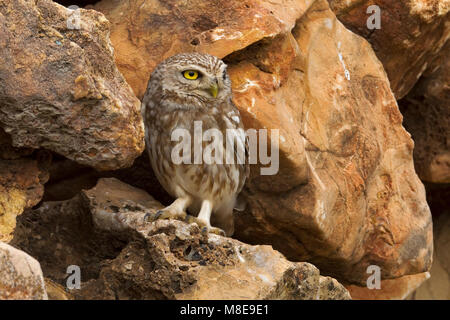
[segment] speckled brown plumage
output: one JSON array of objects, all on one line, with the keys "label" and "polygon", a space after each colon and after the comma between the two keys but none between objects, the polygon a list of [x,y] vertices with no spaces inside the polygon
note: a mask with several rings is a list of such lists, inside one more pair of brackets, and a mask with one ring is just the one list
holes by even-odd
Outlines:
[{"label": "speckled brown plumage", "polygon": [[[142,104],[142,111],[146,127],[146,141],[152,167],[162,186],[177,200],[160,214],[166,218],[184,218],[186,207],[193,214],[199,213],[198,219],[201,224],[213,233],[221,230],[210,226],[209,216],[213,213],[217,223],[229,236],[233,231],[232,211],[238,194],[242,189],[249,172],[247,146],[243,125],[239,112],[232,102],[231,83],[226,71],[226,65],[219,59],[211,55],[195,53],[187,53],[174,56],[161,63],[152,74]],[[223,164],[206,164],[204,160],[199,164],[175,164],[171,159],[172,149],[180,142],[170,140],[174,129],[186,129],[192,137],[190,152],[194,153],[194,121],[201,121],[203,133],[209,129],[217,129],[223,134]],[[225,163],[227,129],[239,129],[233,151],[235,157],[232,165]],[[187,70],[193,70],[199,73],[199,78],[195,80],[186,79],[182,74]],[[216,85],[218,89],[216,98],[209,90]],[[202,142],[203,151],[210,142]],[[237,162],[239,156],[243,156],[245,161]],[[195,160],[192,153],[191,159]]]}]

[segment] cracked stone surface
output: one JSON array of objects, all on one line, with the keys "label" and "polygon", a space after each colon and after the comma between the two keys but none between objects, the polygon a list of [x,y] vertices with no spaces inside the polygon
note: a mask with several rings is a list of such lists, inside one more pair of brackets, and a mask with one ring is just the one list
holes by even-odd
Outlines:
[{"label": "cracked stone surface", "polygon": [[[397,99],[404,97],[414,86],[422,74],[426,72],[449,38],[450,30],[449,18],[450,4],[449,0],[413,0],[401,1],[379,0],[328,0],[332,9],[340,21],[349,29],[367,39],[371,44],[375,52],[382,63],[389,78],[391,87]],[[380,10],[380,29],[368,29],[367,21],[371,15],[366,12],[370,5],[377,5]]]},{"label": "cracked stone surface", "polygon": [[7,244],[0,241],[0,300],[46,300],[48,297],[45,288],[44,278],[43,277],[39,262],[24,252],[17,249]]},{"label": "cracked stone surface", "polygon": [[143,220],[146,214],[154,214],[162,206],[144,191],[130,186],[113,178],[100,179],[95,188],[83,192],[71,200],[59,202],[46,202],[35,210],[29,210],[20,217],[13,243],[38,259],[41,263],[45,277],[58,285],[51,285],[53,297],[68,298],[60,289],[65,283],[67,266],[73,264],[81,266],[81,289],[69,291],[75,299],[350,299],[348,291],[333,278],[321,276],[318,269],[309,263],[295,263],[287,261],[280,253],[267,246],[252,246],[233,239],[211,234],[202,233],[197,225],[174,220],[160,220],[150,223]]},{"label": "cracked stone surface", "polygon": [[109,22],[101,13],[91,10],[78,9],[81,20],[78,27],[67,24],[74,12],[49,0],[30,1],[20,0],[0,0],[0,80],[0,126],[11,136],[13,147],[42,148],[54,151],[80,163],[94,167],[99,170],[110,170],[129,166],[144,148],[142,119],[140,113],[140,103],[114,64],[113,51],[109,38]]},{"label": "cracked stone surface", "polygon": [[256,244],[270,244],[291,260],[312,262],[323,272],[344,281],[365,284],[367,266],[375,264],[381,267],[384,280],[428,271],[431,265],[432,251],[432,231],[430,211],[426,202],[424,188],[414,170],[412,155],[413,141],[402,125],[402,118],[382,65],[367,41],[351,32],[338,20],[326,1],[214,1],[215,10],[210,11],[211,1],[180,2],[176,1],[100,1],[92,7],[103,12],[111,23],[111,39],[116,51],[116,62],[137,95],[142,97],[150,72],[165,57],[183,51],[199,51],[214,54],[226,61],[233,86],[234,100],[240,111],[246,128],[279,129],[279,172],[274,176],[260,175],[260,166],[252,166],[252,173],[243,193],[248,205],[245,212],[235,212],[236,236],[241,241]]}]

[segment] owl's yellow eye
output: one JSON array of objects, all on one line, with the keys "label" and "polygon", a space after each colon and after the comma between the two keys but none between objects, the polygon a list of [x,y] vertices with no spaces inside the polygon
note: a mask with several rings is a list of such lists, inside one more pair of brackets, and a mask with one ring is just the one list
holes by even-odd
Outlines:
[{"label": "owl's yellow eye", "polygon": [[184,77],[189,80],[195,80],[199,78],[199,72],[192,70],[186,70],[188,71],[184,71],[183,74]]}]

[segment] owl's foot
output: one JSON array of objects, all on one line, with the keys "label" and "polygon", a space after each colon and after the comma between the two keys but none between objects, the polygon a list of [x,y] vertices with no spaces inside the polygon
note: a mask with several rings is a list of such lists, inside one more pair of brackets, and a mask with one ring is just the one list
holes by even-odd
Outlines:
[{"label": "owl's foot", "polygon": [[153,217],[153,221],[158,220],[164,220],[171,219],[184,221],[185,220],[187,215],[186,212],[182,212],[174,210],[170,210],[172,209],[168,207],[167,208],[160,210],[157,211]]},{"label": "owl's foot", "polygon": [[212,233],[217,235],[224,236],[225,238],[226,234],[225,231],[219,228],[210,226],[208,227],[203,227],[202,229],[202,233]]},{"label": "owl's foot", "polygon": [[188,214],[185,221],[190,224],[190,223],[194,223],[198,225],[201,229],[202,233],[211,233],[223,236],[226,236],[225,232],[221,229],[216,227],[212,227],[209,223],[202,219],[189,215]]},{"label": "owl's foot", "polygon": [[157,211],[154,215],[148,214],[145,215],[144,218],[147,221],[154,221],[162,219],[172,219],[184,221],[187,215],[185,210],[188,203],[189,203],[188,199],[180,198],[175,200],[171,205],[163,209]]},{"label": "owl's foot", "polygon": [[157,220],[172,219],[184,221],[186,219],[186,215],[188,215],[184,212],[179,212],[163,209],[162,209],[153,214],[148,213],[144,216],[144,220],[150,222],[156,221]]}]

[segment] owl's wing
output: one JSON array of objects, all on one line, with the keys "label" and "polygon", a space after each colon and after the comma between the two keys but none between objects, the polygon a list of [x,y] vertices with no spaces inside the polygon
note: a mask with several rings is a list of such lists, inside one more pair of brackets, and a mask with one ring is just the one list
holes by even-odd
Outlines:
[{"label": "owl's wing", "polygon": [[237,143],[234,146],[234,157],[238,160],[239,176],[239,183],[237,191],[239,193],[242,189],[244,185],[246,180],[249,176],[250,171],[249,160],[249,139],[245,132],[244,127],[242,123],[238,109],[234,105],[235,110],[239,116],[240,121],[237,125],[238,133],[236,139]]}]

